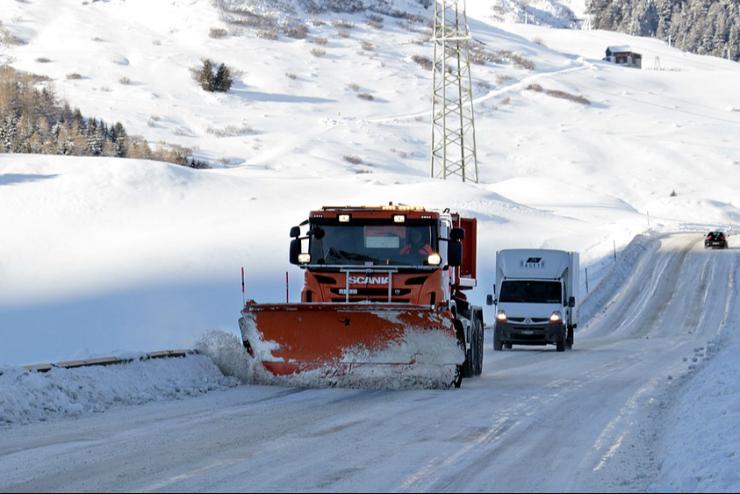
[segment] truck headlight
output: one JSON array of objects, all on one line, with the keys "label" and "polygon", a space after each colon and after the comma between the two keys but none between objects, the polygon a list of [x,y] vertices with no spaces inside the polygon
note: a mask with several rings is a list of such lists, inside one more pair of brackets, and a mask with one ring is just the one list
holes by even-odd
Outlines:
[{"label": "truck headlight", "polygon": [[507,317],[506,313],[502,310],[499,310],[496,315],[496,321],[499,322],[503,323],[507,322]]},{"label": "truck headlight", "polygon": [[434,254],[429,255],[427,259],[427,263],[430,265],[440,265],[442,260],[440,255],[436,253],[432,253]]},{"label": "truck headlight", "polygon": [[310,263],[311,259],[311,255],[307,253],[303,253],[298,255],[298,262],[302,264],[306,264]]},{"label": "truck headlight", "polygon": [[562,316],[560,312],[555,310],[549,318],[550,324],[558,324],[562,323]]}]

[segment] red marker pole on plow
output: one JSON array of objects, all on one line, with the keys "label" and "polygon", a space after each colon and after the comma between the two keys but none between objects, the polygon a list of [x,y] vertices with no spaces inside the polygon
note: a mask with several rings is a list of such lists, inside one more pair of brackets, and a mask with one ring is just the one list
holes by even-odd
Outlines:
[{"label": "red marker pole on plow", "polygon": [[246,304],[245,297],[245,280],[244,267],[241,267],[241,284],[243,303],[243,308]]}]

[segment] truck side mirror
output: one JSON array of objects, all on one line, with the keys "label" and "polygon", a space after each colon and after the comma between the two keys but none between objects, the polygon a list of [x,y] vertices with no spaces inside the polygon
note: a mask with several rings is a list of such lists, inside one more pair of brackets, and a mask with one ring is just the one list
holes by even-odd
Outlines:
[{"label": "truck side mirror", "polygon": [[457,267],[462,264],[463,257],[462,244],[458,241],[449,240],[448,245],[448,249],[447,256],[449,266]]},{"label": "truck side mirror", "polygon": [[300,228],[299,226],[295,226],[290,229],[290,237],[292,238],[296,238],[300,236]]},{"label": "truck side mirror", "polygon": [[308,231],[308,235],[313,237],[318,240],[322,239],[325,235],[325,230],[319,226],[317,226]]},{"label": "truck side mirror", "polygon": [[465,233],[464,229],[460,228],[453,228],[450,233],[450,239],[456,241],[460,241],[464,239]]},{"label": "truck side mirror", "polygon": [[570,308],[574,308],[576,304],[576,300],[574,296],[570,296],[568,300],[568,307]]},{"label": "truck side mirror", "polygon": [[489,306],[496,305],[497,300],[496,300],[492,294],[488,294],[487,296],[486,303]]},{"label": "truck side mirror", "polygon": [[301,252],[301,240],[298,238],[294,238],[290,243],[290,248],[289,259],[290,263],[294,265],[298,265],[299,261],[298,259]]}]

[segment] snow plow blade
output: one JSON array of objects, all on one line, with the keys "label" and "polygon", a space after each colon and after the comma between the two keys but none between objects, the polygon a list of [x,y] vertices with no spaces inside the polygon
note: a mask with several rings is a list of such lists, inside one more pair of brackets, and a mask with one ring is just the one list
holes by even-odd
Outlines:
[{"label": "snow plow blade", "polygon": [[259,304],[248,302],[244,308],[240,322],[243,342],[248,352],[261,366],[263,373],[262,380],[269,383],[316,387],[326,386],[392,388],[417,387],[440,388],[459,384],[460,365],[464,362],[464,350],[460,347],[451,313],[427,307],[392,304],[381,304],[370,306],[366,304]]}]

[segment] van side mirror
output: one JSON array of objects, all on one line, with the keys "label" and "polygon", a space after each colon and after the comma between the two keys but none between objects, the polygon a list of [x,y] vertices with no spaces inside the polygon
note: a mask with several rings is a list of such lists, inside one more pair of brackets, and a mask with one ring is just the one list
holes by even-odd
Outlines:
[{"label": "van side mirror", "polygon": [[449,240],[448,244],[448,248],[447,257],[449,266],[457,267],[462,264],[463,257],[462,244],[458,241]]},{"label": "van side mirror", "polygon": [[465,233],[464,229],[460,228],[453,228],[450,233],[450,239],[456,241],[460,241],[464,239]]},{"label": "van side mirror", "polygon": [[574,296],[570,296],[568,300],[568,307],[570,308],[574,308],[576,304],[576,300]]},{"label": "van side mirror", "polygon": [[496,305],[497,301],[492,294],[488,294],[487,296],[486,303],[488,306]]},{"label": "van side mirror", "polygon": [[292,238],[296,238],[300,236],[300,228],[299,226],[295,226],[290,229],[290,237]]},{"label": "van side mirror", "polygon": [[298,238],[294,238],[290,243],[290,248],[289,259],[290,263],[294,265],[298,265],[299,261],[298,259],[301,252],[301,240]]}]

